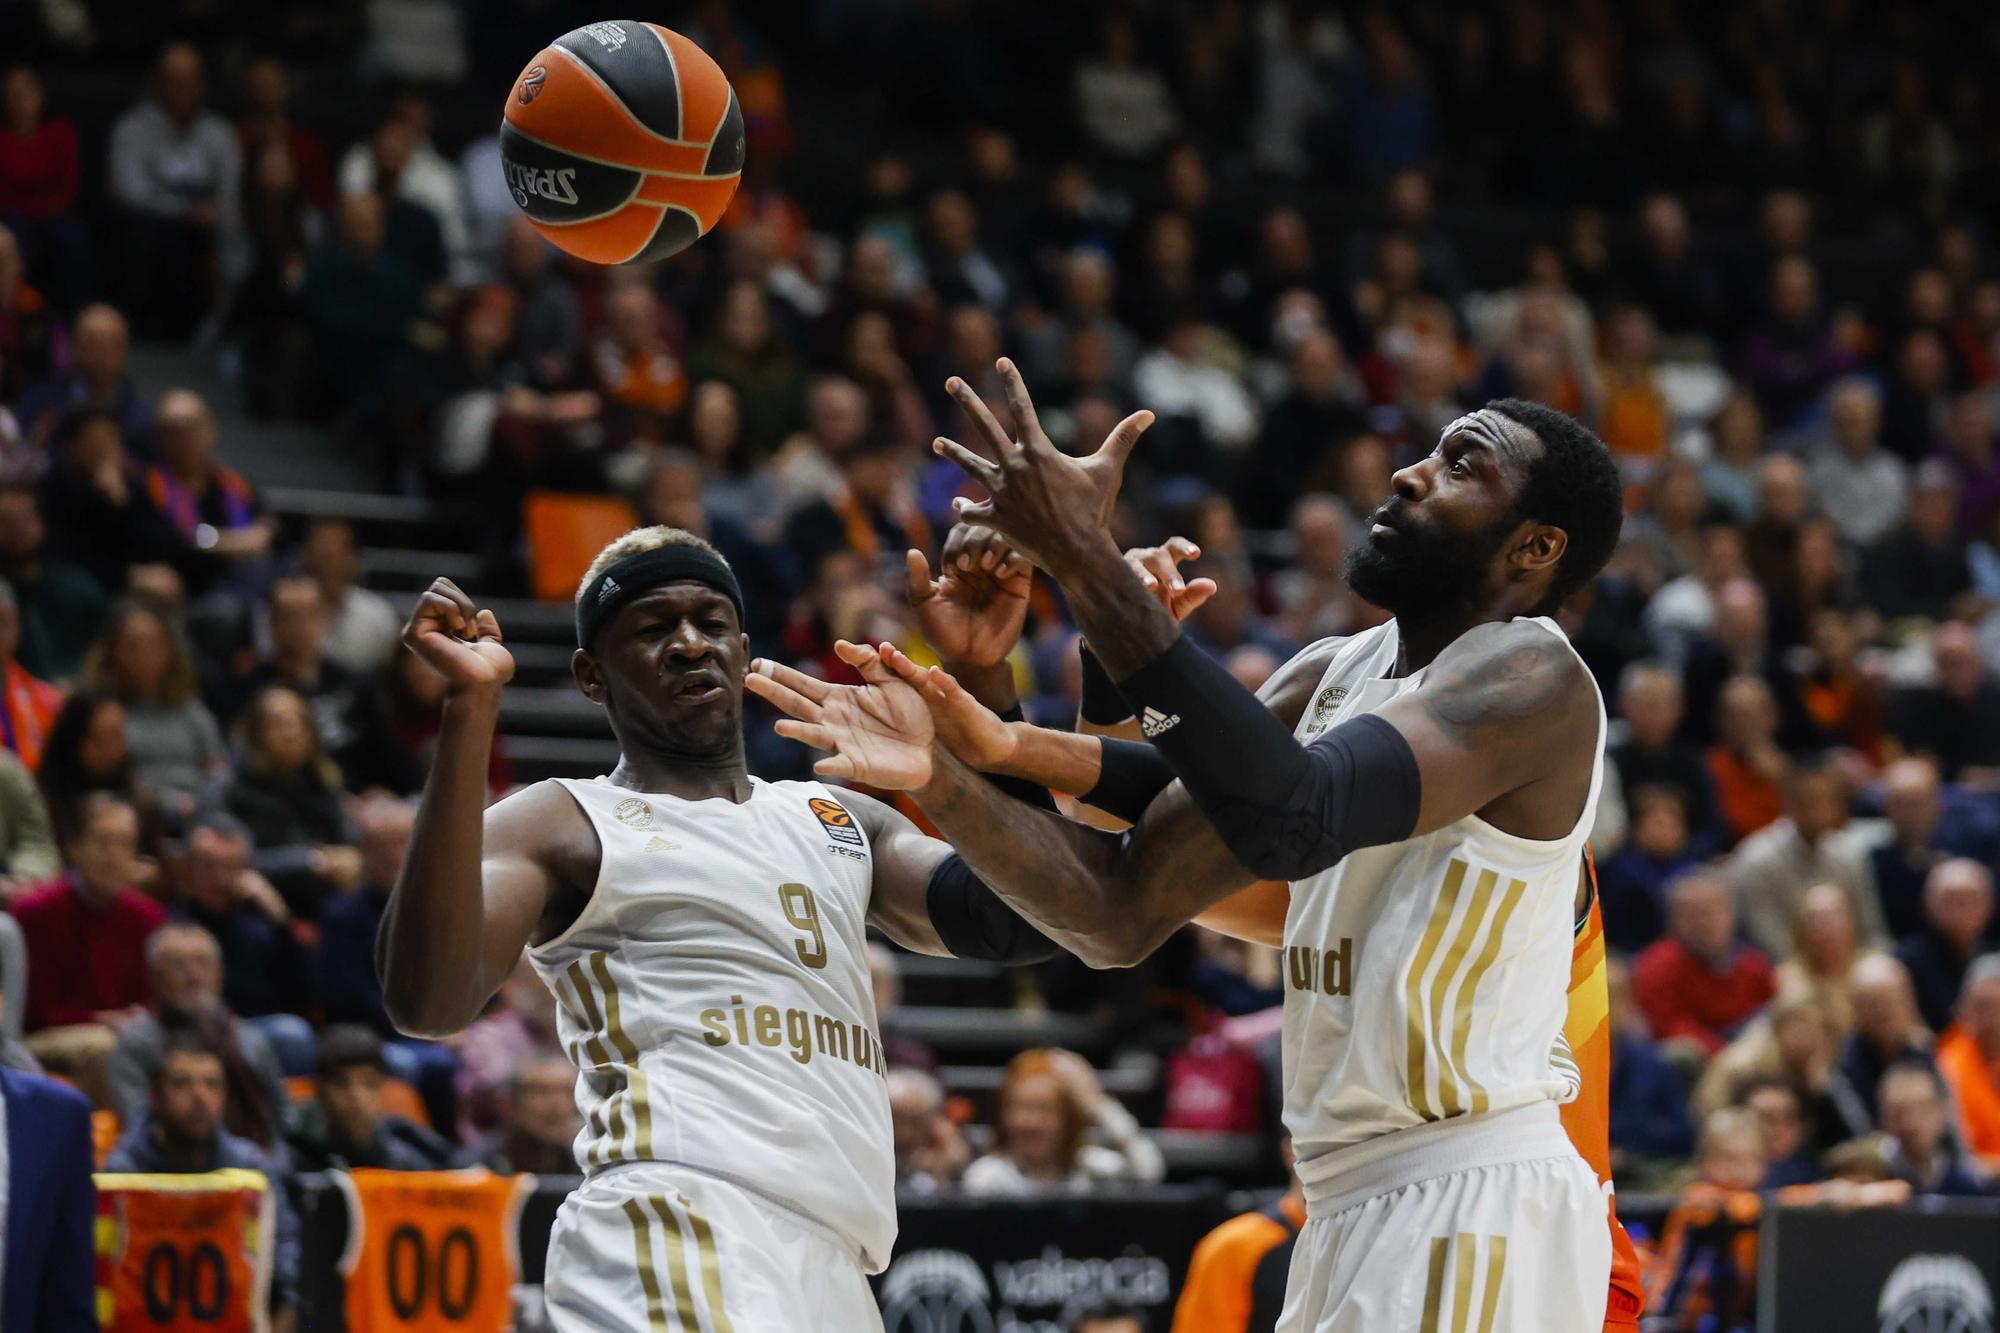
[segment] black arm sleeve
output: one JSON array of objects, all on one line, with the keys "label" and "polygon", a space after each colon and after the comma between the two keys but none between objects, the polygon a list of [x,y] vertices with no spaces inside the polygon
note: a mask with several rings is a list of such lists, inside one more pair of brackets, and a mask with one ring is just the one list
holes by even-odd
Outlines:
[{"label": "black arm sleeve", "polygon": [[1057,955],[1061,950],[990,890],[955,852],[938,863],[928,881],[926,908],[941,941],[955,957],[988,960],[1018,965],[1042,962]]},{"label": "black arm sleeve", "polygon": [[1286,724],[1183,636],[1119,687],[1139,713],[1142,729],[1175,771],[1238,861],[1262,879],[1298,880],[1333,865],[1352,850],[1404,840],[1416,826],[1421,788],[1416,759],[1406,740],[1390,724],[1370,714],[1350,719],[1302,747]]},{"label": "black arm sleeve", "polygon": [[1081,803],[1103,811],[1129,823],[1136,823],[1152,800],[1177,777],[1173,766],[1150,744],[1100,736],[1101,770],[1098,782],[1091,790],[1078,798]]},{"label": "black arm sleeve", "polygon": [[[1024,779],[986,773],[985,779],[1002,793],[1033,807],[1055,813],[1061,812],[1048,788]],[[1025,720],[1025,714],[1020,704],[1016,703],[1013,707],[999,714],[1002,721],[1011,723]]]}]

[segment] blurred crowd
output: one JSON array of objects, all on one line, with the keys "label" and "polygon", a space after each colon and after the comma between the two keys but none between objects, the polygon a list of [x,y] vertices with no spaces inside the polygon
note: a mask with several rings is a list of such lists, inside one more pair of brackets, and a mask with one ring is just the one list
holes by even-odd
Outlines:
[{"label": "blurred crowd", "polygon": [[[526,588],[535,562],[518,517],[530,491],[620,494],[638,517],[704,533],[739,569],[758,648],[836,677],[835,638],[913,638],[899,573],[907,547],[936,553],[964,478],[927,446],[964,428],[941,387],[956,372],[998,405],[993,359],[1014,356],[1058,445],[1088,450],[1131,408],[1154,410],[1115,524],[1129,545],[1186,535],[1218,588],[1188,631],[1253,686],[1305,643],[1377,623],[1340,574],[1363,519],[1455,416],[1495,395],[1540,399],[1591,423],[1620,460],[1630,508],[1619,556],[1564,616],[1615,721],[1594,850],[1614,968],[1613,1148],[1634,1184],[1812,1185],[1868,1159],[1918,1193],[1980,1193],[2000,1159],[2000,971],[1993,877],[2000,854],[2000,310],[1992,14],[1977,6],[1746,5],[1698,19],[1672,3],[1045,5],[813,4],[796,32],[717,0],[666,17],[717,55],[744,105],[749,168],[718,235],[649,268],[590,269],[552,251],[517,214],[498,168],[496,89],[572,16],[535,0],[273,8],[236,26],[164,5],[128,32],[88,4],[52,5],[0,86],[0,829],[0,985],[14,1062],[40,1057],[140,1126],[159,1113],[162,1060],[195,1032],[225,1068],[227,1132],[313,1160],[554,1162],[564,1141],[546,994],[520,980],[455,1050],[396,1036],[373,983],[372,942],[435,724],[436,687],[396,644],[400,608],[359,583],[356,530],[340,519],[277,524],[218,422],[305,421],[367,461],[380,488],[474,507],[487,592]],[[1183,938],[1135,979],[1052,967],[1032,984],[1036,1004],[1138,1017],[1179,1125],[1271,1132],[1266,1012],[1283,993],[1274,956],[1215,938]],[[975,1160],[920,1058],[893,1081],[899,1163],[911,1181],[988,1190],[1159,1176],[1151,1145],[1074,1057],[1036,1051],[1006,1075],[989,1156]],[[1044,586],[1014,665],[1031,717],[1068,726],[1077,688],[1073,629]],[[237,401],[139,393],[127,362],[134,336],[211,358]],[[81,133],[55,76],[89,53],[140,74],[101,133]],[[296,89],[355,79],[366,114],[323,122]],[[361,1116],[382,1074],[417,1091],[405,1118]],[[797,773],[805,756],[760,738],[759,771]],[[284,1078],[318,1075],[312,1101],[291,1106]]]}]

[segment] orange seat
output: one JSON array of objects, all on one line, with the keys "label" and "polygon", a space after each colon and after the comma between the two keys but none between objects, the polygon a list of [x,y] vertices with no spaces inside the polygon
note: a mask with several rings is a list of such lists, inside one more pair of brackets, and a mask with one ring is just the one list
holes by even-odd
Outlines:
[{"label": "orange seat", "polygon": [[[426,1127],[432,1127],[431,1119],[421,1097],[411,1085],[399,1079],[385,1077],[382,1084],[380,1110],[386,1114],[398,1116]],[[292,1076],[285,1080],[286,1094],[295,1104],[312,1100],[316,1094],[316,1082],[313,1076]]]},{"label": "orange seat", "polygon": [[537,599],[556,601],[571,600],[592,560],[607,544],[638,526],[636,514],[624,500],[614,496],[535,491],[528,494],[523,502],[523,529],[529,550],[531,591]]}]

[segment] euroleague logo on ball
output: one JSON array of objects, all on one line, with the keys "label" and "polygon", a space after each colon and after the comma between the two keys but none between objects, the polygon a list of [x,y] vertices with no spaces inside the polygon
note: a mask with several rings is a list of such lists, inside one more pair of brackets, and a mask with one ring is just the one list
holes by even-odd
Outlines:
[{"label": "euroleague logo on ball", "polygon": [[530,68],[523,77],[517,89],[517,96],[522,105],[526,105],[533,102],[542,90],[547,77],[547,72],[545,66],[537,65]]}]

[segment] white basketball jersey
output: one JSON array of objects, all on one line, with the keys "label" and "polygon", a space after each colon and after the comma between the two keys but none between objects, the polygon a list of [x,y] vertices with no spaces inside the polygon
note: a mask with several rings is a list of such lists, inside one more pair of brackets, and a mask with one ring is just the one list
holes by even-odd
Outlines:
[{"label": "white basketball jersey", "polygon": [[674,1162],[722,1176],[789,1206],[853,1242],[872,1272],[886,1265],[896,1232],[892,1133],[864,931],[871,894],[872,858],[867,837],[834,792],[813,782],[753,783],[751,799],[691,801],[619,787],[603,778],[559,781],[589,816],[602,845],[601,869],[590,902],[569,930],[529,954],[558,999],[558,1033],[580,1071],[577,1100],[585,1118],[575,1152],[585,1174],[632,1160]]},{"label": "white basketball jersey", "polygon": [[[1284,1027],[1285,1122],[1293,1137],[1302,1180],[1312,1184],[1340,1171],[1340,1150],[1418,1124],[1540,1101],[1567,1102],[1581,1083],[1563,1037],[1578,870],[1604,770],[1604,717],[1601,697],[1589,798],[1573,831],[1558,841],[1535,841],[1508,834],[1474,815],[1409,841],[1354,851],[1331,868],[1293,884],[1284,937],[1285,1008]],[[1421,685],[1425,671],[1394,679],[1400,640],[1394,620],[1346,640],[1337,649],[1295,732],[1302,742]],[[1568,642],[1555,622],[1538,617],[1534,622]]]}]

